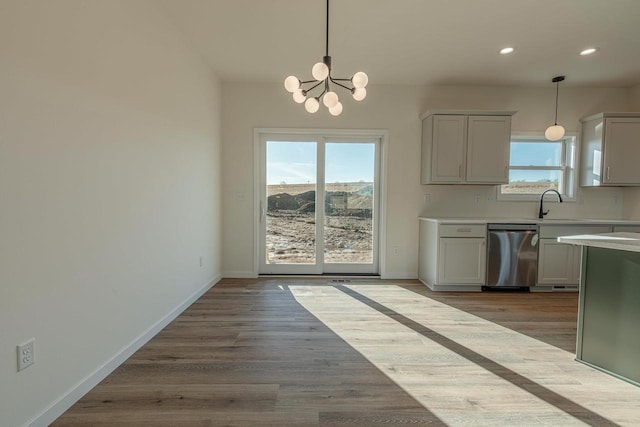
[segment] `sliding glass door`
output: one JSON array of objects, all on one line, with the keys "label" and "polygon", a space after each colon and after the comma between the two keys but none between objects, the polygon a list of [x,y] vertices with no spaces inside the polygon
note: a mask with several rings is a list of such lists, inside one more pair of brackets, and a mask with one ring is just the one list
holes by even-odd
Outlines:
[{"label": "sliding glass door", "polygon": [[273,134],[260,137],[261,166],[259,231],[259,273],[264,274],[308,274],[343,273],[376,274],[378,270],[379,169],[380,141],[372,138],[358,138],[353,136],[333,137],[322,135],[283,135]]}]

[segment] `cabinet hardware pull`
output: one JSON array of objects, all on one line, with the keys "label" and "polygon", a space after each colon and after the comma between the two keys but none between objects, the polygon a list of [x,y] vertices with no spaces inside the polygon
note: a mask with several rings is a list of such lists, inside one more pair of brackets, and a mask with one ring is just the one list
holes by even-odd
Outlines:
[{"label": "cabinet hardware pull", "polygon": [[459,164],[458,167],[458,177],[461,178],[461,164]]},{"label": "cabinet hardware pull", "polygon": [[607,172],[606,177],[608,181],[610,178],[610,166],[607,166]]},{"label": "cabinet hardware pull", "polygon": [[471,232],[471,228],[458,228],[457,231],[460,232]]}]

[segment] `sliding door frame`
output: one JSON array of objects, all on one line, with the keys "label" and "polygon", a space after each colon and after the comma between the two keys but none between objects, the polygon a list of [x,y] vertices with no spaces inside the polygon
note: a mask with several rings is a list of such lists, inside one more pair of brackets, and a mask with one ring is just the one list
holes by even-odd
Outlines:
[{"label": "sliding door frame", "polygon": [[[325,142],[345,142],[370,139],[379,143],[379,158],[376,166],[379,192],[377,213],[378,217],[376,235],[372,236],[377,244],[377,273],[384,278],[385,272],[387,197],[386,173],[387,169],[388,131],[384,130],[332,129],[291,129],[269,128],[254,128],[254,189],[253,241],[254,251],[253,267],[256,278],[260,273],[260,257],[264,255],[264,249],[261,245],[262,239],[261,232],[262,222],[266,213],[266,207],[261,199],[263,178],[262,174],[267,140],[316,141],[324,147]],[[317,168],[324,168],[324,158],[318,161]],[[317,197],[323,197],[323,189],[317,188]],[[324,179],[324,169],[319,175]],[[319,243],[318,248],[322,247],[321,241]],[[296,275],[295,270],[290,273]],[[341,274],[337,272],[328,274]],[[300,273],[304,274],[315,274],[313,273]],[[323,224],[318,224],[319,228]]]}]

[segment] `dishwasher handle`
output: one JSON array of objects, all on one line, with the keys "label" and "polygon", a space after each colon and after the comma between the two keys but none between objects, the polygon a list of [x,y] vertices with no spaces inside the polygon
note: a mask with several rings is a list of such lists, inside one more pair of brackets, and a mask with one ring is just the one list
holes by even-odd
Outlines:
[{"label": "dishwasher handle", "polygon": [[487,229],[493,231],[497,230],[504,231],[527,231],[532,230],[537,232],[538,228],[538,224],[516,224],[494,223],[490,223],[487,225]]}]

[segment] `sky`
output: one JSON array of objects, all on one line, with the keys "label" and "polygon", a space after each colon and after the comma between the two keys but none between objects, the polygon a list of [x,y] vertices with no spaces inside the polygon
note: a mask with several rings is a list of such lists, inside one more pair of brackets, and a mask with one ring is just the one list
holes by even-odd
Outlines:
[{"label": "sky", "polygon": [[[294,184],[315,183],[316,179],[317,149],[317,143],[310,142],[268,141],[267,146],[267,185],[282,184]],[[373,143],[326,143],[325,148],[326,163],[325,178],[326,183],[349,182],[373,182],[374,172],[375,146]],[[562,143],[550,143],[540,144],[522,142],[511,144],[510,161],[512,165],[527,166],[555,166],[560,164]],[[531,182],[550,179],[556,181],[559,177],[559,171],[510,171],[510,181],[519,181],[523,180]]]},{"label": "sky", "polygon": [[[315,142],[299,142],[267,141],[267,185],[282,184],[282,183],[291,184],[316,183],[317,146]],[[340,143],[325,143],[325,182],[329,183],[346,182],[373,182],[374,176],[375,147],[373,143]]]},{"label": "sky", "polygon": [[[562,148],[562,143],[523,143],[512,143],[510,153],[510,164],[513,166],[559,166],[561,162]],[[558,180],[560,173],[559,171],[512,171],[510,173],[510,181],[519,181],[523,180],[531,182],[545,179]]]}]

